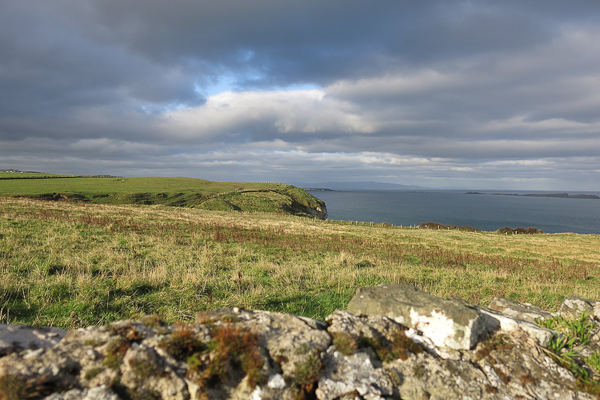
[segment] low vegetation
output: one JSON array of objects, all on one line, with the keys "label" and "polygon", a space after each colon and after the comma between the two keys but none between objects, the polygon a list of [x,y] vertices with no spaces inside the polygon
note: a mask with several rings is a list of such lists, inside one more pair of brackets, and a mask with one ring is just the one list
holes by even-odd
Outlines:
[{"label": "low vegetation", "polygon": [[[469,226],[465,226],[445,225],[433,222],[420,223],[419,228],[424,229],[436,229],[465,231],[472,232],[482,232],[482,230],[474,228]],[[533,227],[523,228],[517,228],[503,227],[505,228],[498,229],[495,233],[508,235],[527,234],[541,234],[545,233],[541,230]]]},{"label": "low vegetation", "polygon": [[424,229],[436,229],[441,230],[439,229],[450,230],[466,231],[473,232],[481,232],[481,230],[468,226],[445,225],[433,222],[420,223],[419,228]]},{"label": "low vegetation", "polygon": [[560,316],[547,320],[540,320],[536,322],[541,325],[560,332],[562,336],[557,336],[552,339],[548,347],[551,352],[551,356],[556,359],[558,363],[572,372],[576,378],[578,386],[582,390],[596,395],[600,395],[600,381],[597,379],[600,375],[600,352],[596,351],[592,353],[589,357],[585,357],[580,353],[581,347],[589,344],[591,335],[598,332],[595,324],[590,320],[589,315],[583,314],[578,318],[565,318]]},{"label": "low vegetation", "polygon": [[164,205],[178,207],[187,207],[223,211],[277,212],[306,216],[312,216],[306,208],[321,209],[325,204],[302,189],[289,185],[273,183],[214,182],[200,179],[180,178],[138,177],[134,178],[114,177],[90,177],[29,173],[0,172],[0,196],[20,197],[67,202],[77,202],[99,204],[115,204]]},{"label": "low vegetation", "polygon": [[5,198],[0,201],[0,322],[58,326],[64,328],[104,324],[121,319],[155,314],[169,324],[178,321],[192,322],[197,311],[234,306],[285,312],[321,319],[338,308],[343,310],[358,287],[387,283],[408,283],[441,297],[456,295],[470,302],[486,305],[496,295],[554,310],[564,298],[574,294],[587,298],[600,299],[600,236],[567,234],[499,235],[495,233],[394,227],[388,224],[353,224],[304,218],[278,213],[234,213],[162,206],[112,205]]},{"label": "low vegetation", "polygon": [[515,228],[505,227],[496,231],[497,233],[509,235],[520,234],[542,234],[545,233],[541,230],[534,227],[522,228]]}]

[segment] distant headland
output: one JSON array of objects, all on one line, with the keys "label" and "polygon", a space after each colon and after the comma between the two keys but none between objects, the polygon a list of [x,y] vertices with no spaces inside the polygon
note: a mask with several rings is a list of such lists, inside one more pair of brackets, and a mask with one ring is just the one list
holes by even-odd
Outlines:
[{"label": "distant headland", "polygon": [[600,199],[600,196],[595,195],[583,194],[570,195],[567,193],[532,193],[526,194],[504,193],[490,193],[476,192],[470,191],[472,192],[466,192],[466,194],[484,194],[499,195],[510,196],[533,197],[540,197],[561,198],[565,198],[586,199]]}]

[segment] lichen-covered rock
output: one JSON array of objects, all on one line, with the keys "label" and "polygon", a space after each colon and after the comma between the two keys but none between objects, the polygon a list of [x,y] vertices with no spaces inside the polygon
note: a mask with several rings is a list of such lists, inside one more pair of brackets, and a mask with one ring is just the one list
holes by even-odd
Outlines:
[{"label": "lichen-covered rock", "polygon": [[339,310],[326,318],[329,325],[328,331],[333,339],[333,345],[328,350],[325,357],[325,370],[319,382],[319,386],[316,393],[318,399],[330,400],[347,397],[352,399],[354,394],[360,398],[369,399],[382,399],[394,395],[394,386],[393,382],[396,377],[384,366],[398,359],[407,359],[410,354],[423,352],[424,348],[405,335],[406,328],[394,321],[386,317],[380,316],[359,317],[347,312]]},{"label": "lichen-covered rock", "polygon": [[348,305],[347,310],[357,315],[381,315],[392,319],[397,322],[420,331],[438,346],[445,346],[458,350],[467,350],[473,348],[485,331],[484,321],[478,312],[455,301],[445,300],[427,293],[410,285],[381,285],[375,287],[359,289]]},{"label": "lichen-covered rock", "polygon": [[124,355],[120,370],[121,375],[120,384],[128,388],[134,389],[139,393],[145,394],[159,398],[177,400],[184,400],[189,399],[189,395],[186,384],[183,378],[176,373],[173,368],[165,358],[160,357],[158,353],[151,347],[141,344],[133,343]]},{"label": "lichen-covered rock", "polygon": [[[547,334],[554,335],[553,331],[516,317],[512,311],[522,308],[532,312],[527,305],[509,304],[507,314],[455,300],[451,308],[460,305],[479,315],[486,330],[474,348],[454,349],[435,340],[442,333],[425,328],[421,319],[408,314],[412,321],[418,320],[414,327],[384,315],[360,315],[338,310],[326,318],[326,322],[279,313],[233,309],[223,309],[199,313],[195,324],[166,325],[157,318],[148,317],[140,321],[124,320],[101,327],[72,330],[53,345],[43,342],[41,347],[23,349],[18,345],[0,359],[0,400],[26,399],[51,400],[117,400],[140,399],[189,400],[204,399],[298,400],[303,399],[340,400],[485,399],[490,400],[531,399],[592,400],[600,394],[600,323],[595,316],[553,321],[584,326],[591,331],[561,352],[565,337],[552,335],[552,346],[543,347]],[[569,307],[585,313],[585,304],[594,307],[595,302],[576,298]],[[32,331],[21,327],[9,326],[10,330]],[[456,332],[455,326],[439,325],[450,330]],[[424,300],[414,305],[422,308]]]},{"label": "lichen-covered rock", "polygon": [[[256,385],[249,385],[242,381],[236,391],[231,391],[230,398],[246,399],[250,397],[265,399],[294,399],[298,394],[313,393],[315,389],[322,367],[321,353],[325,352],[332,340],[326,330],[327,324],[311,319],[287,314],[262,311],[240,310],[235,308],[231,310],[218,310],[199,313],[197,317],[197,322],[223,324],[223,321],[230,321],[255,335],[261,349],[261,357],[263,361],[262,386],[256,391]],[[266,380],[268,385],[263,385]]]},{"label": "lichen-covered rock", "polygon": [[583,314],[589,315],[593,315],[598,318],[600,318],[600,301],[594,300],[584,299],[578,296],[571,296],[564,300],[559,309],[558,314],[569,317],[577,317]]},{"label": "lichen-covered rock", "polygon": [[294,377],[298,365],[305,364],[312,354],[324,352],[330,346],[331,338],[325,329],[326,325],[321,322],[288,314],[259,311],[245,311],[239,315],[246,320],[248,328],[255,332],[262,337],[271,358],[280,365],[284,377]]},{"label": "lichen-covered rock", "polygon": [[466,353],[470,361],[476,363],[485,372],[493,387],[500,394],[513,398],[554,399],[593,399],[597,397],[578,391],[577,380],[571,372],[556,362],[556,356],[553,357],[551,352],[538,346],[529,339],[527,335],[515,336],[501,334],[494,336],[486,341],[479,344],[474,352]]},{"label": "lichen-covered rock", "polygon": [[118,396],[108,387],[103,385],[88,389],[79,390],[81,389],[72,389],[66,392],[62,393],[55,393],[45,398],[45,400],[120,400],[119,396]]},{"label": "lichen-covered rock", "polygon": [[15,352],[21,351],[27,349],[33,349],[53,347],[65,336],[67,332],[61,329],[52,327],[48,328],[36,328],[23,325],[14,325],[0,324],[0,357]]},{"label": "lichen-covered rock", "polygon": [[494,297],[490,303],[489,309],[497,311],[507,316],[522,320],[526,320],[532,322],[536,322],[536,320],[543,320],[553,318],[557,316],[557,314],[546,311],[540,308],[527,303],[521,303],[501,297]]},{"label": "lichen-covered rock", "polygon": [[513,333],[520,334],[522,331],[532,338],[542,347],[547,347],[547,346],[552,338],[557,335],[557,332],[547,328],[537,325],[532,322],[525,320],[521,320],[484,307],[477,306],[476,308],[480,314],[484,317],[487,330],[491,333],[497,332],[499,331],[503,333]]},{"label": "lichen-covered rock", "polygon": [[393,395],[393,384],[388,372],[382,368],[375,368],[368,353],[360,352],[347,356],[341,353],[333,346],[327,352],[325,358],[325,374],[320,378],[316,394],[318,399],[323,400],[332,400],[355,395],[365,399],[380,400]]},{"label": "lichen-covered rock", "polygon": [[428,353],[421,353],[413,356],[406,360],[398,360],[391,364],[390,368],[398,377],[398,390],[402,399],[434,399],[438,400],[447,399],[492,399],[511,398],[498,396],[487,376],[479,367],[471,363],[458,360],[447,360],[436,357]]}]

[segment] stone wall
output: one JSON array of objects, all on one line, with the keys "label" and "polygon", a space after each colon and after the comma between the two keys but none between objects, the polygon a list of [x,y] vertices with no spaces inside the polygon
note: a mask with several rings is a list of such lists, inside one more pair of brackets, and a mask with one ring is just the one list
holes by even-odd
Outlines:
[{"label": "stone wall", "polygon": [[[599,390],[597,365],[590,361],[599,354],[600,303],[575,297],[567,299],[556,313],[498,298],[487,308],[466,303],[459,299],[443,300],[407,285],[384,285],[359,290],[345,311],[337,310],[323,322],[297,316],[256,310],[224,309],[198,313],[196,324],[167,325],[151,315],[139,321],[119,321],[103,327],[93,327],[66,332],[55,328],[40,329],[24,326],[0,325],[0,400],[27,399],[65,400],[222,399],[494,399],[595,399]],[[564,318],[579,318],[589,329],[587,343],[570,343],[569,354],[554,351],[564,338],[560,332],[543,327],[536,322],[556,319],[559,314]]]}]

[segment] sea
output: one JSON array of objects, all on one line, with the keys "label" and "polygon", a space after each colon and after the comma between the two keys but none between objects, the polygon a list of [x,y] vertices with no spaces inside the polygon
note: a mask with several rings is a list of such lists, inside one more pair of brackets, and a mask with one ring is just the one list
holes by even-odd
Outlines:
[{"label": "sea", "polygon": [[[600,234],[600,199],[585,198],[538,197],[538,195],[559,192],[503,191],[433,190],[307,190],[313,195],[326,203],[330,220],[355,221],[380,223],[385,222],[398,226],[416,226],[424,222],[434,222],[446,225],[467,226],[486,231],[495,231],[503,227],[518,228],[534,227],[548,233],[560,233],[569,232],[581,234]],[[568,192],[569,196],[581,194],[600,196],[600,192]],[[532,193],[536,196],[526,196]]]}]

